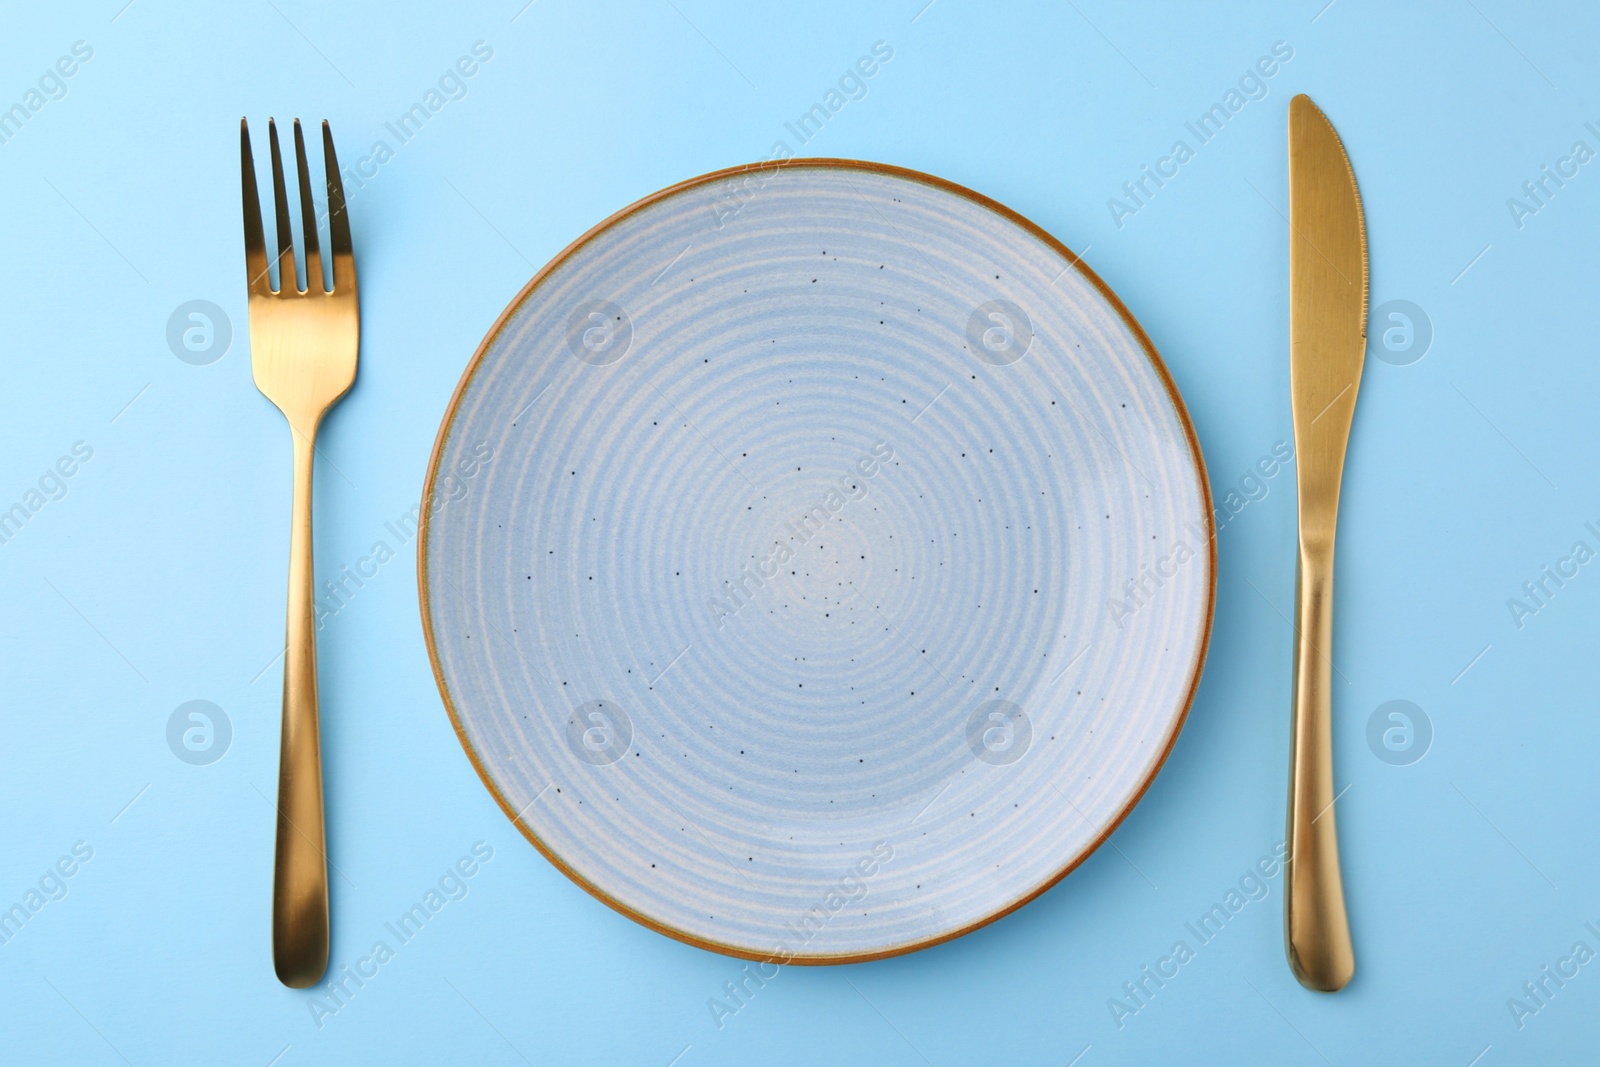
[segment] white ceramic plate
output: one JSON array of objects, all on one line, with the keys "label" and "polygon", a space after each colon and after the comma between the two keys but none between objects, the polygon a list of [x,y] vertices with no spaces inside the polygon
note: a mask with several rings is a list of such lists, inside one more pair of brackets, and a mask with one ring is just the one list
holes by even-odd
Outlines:
[{"label": "white ceramic plate", "polygon": [[847,962],[901,953],[958,936],[1029,901],[1082,861],[1133,807],[1171,748],[1197,685],[1212,620],[1215,563],[1210,502],[1196,440],[1172,381],[1143,332],[1113,294],[1062,245],[1012,211],[938,178],[875,164],[809,159],[707,175],[650,196],[589,231],[536,276],[497,322],[469,366],[442,425],[430,469],[419,558],[424,626],[440,689],[467,753],[508,816],[557,867],[609,905],[663,933],[734,956],[808,963]]}]

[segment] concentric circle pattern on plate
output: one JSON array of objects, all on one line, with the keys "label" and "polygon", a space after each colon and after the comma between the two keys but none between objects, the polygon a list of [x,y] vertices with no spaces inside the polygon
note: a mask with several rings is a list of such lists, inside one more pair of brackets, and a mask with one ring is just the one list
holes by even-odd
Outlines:
[{"label": "concentric circle pattern on plate", "polygon": [[820,961],[887,955],[957,935],[1028,900],[1088,854],[1142,793],[1180,728],[1204,654],[1214,586],[1209,507],[1192,435],[1164,372],[1116,301],[1059,246],[1018,218],[950,185],[909,172],[826,161],[701,178],[635,205],[578,242],[525,291],[482,348],[440,433],[422,548],[424,613],[440,685],[470,754],[499,799],[555,862],[601,898],[670,935],[742,955]]}]

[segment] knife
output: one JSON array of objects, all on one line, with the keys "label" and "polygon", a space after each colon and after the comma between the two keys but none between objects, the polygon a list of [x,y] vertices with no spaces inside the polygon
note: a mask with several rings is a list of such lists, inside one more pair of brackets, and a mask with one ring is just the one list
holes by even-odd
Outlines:
[{"label": "knife", "polygon": [[1305,987],[1329,993],[1344,988],[1354,973],[1354,960],[1339,867],[1331,741],[1333,566],[1340,482],[1366,346],[1368,279],[1365,223],[1355,178],[1340,138],[1320,109],[1304,94],[1292,98],[1289,111],[1291,391],[1298,492],[1298,562],[1293,673],[1293,719],[1287,824],[1286,952],[1292,971]]}]

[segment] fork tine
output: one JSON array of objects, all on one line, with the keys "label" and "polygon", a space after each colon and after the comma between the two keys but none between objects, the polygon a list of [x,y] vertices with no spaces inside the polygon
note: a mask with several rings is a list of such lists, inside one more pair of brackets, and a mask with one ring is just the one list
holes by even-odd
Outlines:
[{"label": "fork tine", "polygon": [[322,294],[325,290],[317,232],[317,219],[308,171],[307,155],[300,120],[296,118],[293,123],[300,205],[304,236],[306,289]]},{"label": "fork tine", "polygon": [[351,294],[355,294],[356,282],[352,242],[344,193],[329,123],[325,119],[322,123],[323,145],[329,214],[332,287],[334,291],[348,290]]},{"label": "fork tine", "polygon": [[254,164],[246,119],[241,118],[241,173],[243,198],[244,240],[249,295],[258,296],[271,295],[270,279]]},{"label": "fork tine", "polygon": [[278,249],[279,295],[291,295],[299,292],[283,171],[279,144],[274,120],[269,117],[269,132],[275,203],[275,226]]}]

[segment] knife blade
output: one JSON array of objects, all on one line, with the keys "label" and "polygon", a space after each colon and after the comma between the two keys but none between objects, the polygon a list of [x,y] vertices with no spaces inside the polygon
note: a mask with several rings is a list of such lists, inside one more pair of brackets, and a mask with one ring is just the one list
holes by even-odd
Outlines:
[{"label": "knife blade", "polygon": [[1303,93],[1290,101],[1289,120],[1291,397],[1297,456],[1298,550],[1291,757],[1287,819],[1288,870],[1285,909],[1286,952],[1293,972],[1306,988],[1330,992],[1344,988],[1354,973],[1354,958],[1339,866],[1331,740],[1334,543],[1343,466],[1365,352],[1368,287],[1366,231],[1358,188],[1342,141],[1322,111]]}]

